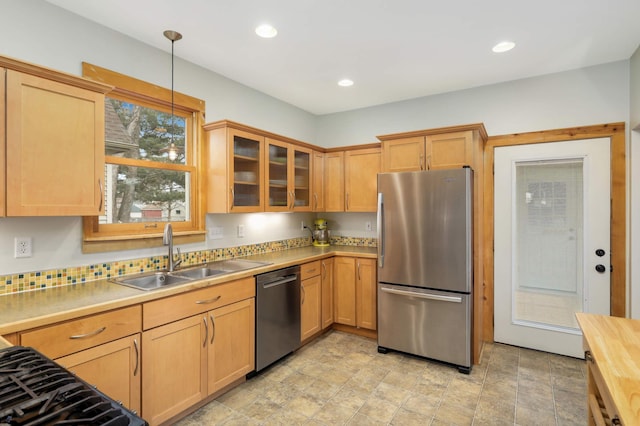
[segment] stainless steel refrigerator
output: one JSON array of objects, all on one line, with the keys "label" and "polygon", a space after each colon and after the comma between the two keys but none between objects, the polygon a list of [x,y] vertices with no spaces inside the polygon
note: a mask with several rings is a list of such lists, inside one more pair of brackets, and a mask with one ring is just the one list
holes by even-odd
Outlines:
[{"label": "stainless steel refrigerator", "polygon": [[437,360],[456,365],[461,372],[469,373],[472,366],[471,348],[473,308],[473,252],[472,205],[473,172],[469,167],[459,169],[390,173],[379,173],[378,181],[378,351],[384,353],[391,349]]}]

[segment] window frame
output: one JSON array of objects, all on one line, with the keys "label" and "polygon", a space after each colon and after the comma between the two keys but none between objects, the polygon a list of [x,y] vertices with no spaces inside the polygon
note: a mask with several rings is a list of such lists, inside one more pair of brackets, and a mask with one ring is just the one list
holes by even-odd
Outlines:
[{"label": "window frame", "polygon": [[[204,193],[203,185],[205,181],[201,175],[203,156],[203,130],[205,107],[205,101],[177,92],[173,92],[175,116],[185,117],[185,133],[190,136],[185,139],[186,164],[162,163],[161,169],[183,171],[190,173],[190,220],[183,222],[171,222],[174,233],[174,242],[179,243],[201,242],[205,240]],[[161,246],[165,221],[116,224],[99,224],[99,216],[85,216],[83,220],[83,234],[82,249],[84,253],[100,252]],[[83,77],[111,85],[115,88],[105,96],[107,97],[133,103],[165,112],[170,112],[172,95],[171,90],[91,64],[82,62]],[[158,168],[156,163],[143,160],[130,159],[105,155],[105,164],[125,164],[139,167]]]}]

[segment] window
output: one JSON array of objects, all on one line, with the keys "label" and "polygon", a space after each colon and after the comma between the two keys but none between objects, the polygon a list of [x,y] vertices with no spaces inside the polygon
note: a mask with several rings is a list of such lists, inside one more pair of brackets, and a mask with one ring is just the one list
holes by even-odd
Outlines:
[{"label": "window", "polygon": [[[165,223],[171,222],[178,242],[204,241],[204,212],[198,195],[200,182],[197,165],[200,154],[201,135],[204,113],[204,101],[174,92],[175,103],[173,117],[171,113],[171,91],[148,83],[88,64],[83,63],[83,76],[115,86],[114,90],[107,94],[105,101],[105,212],[102,216],[84,218],[83,252],[115,250],[160,245]],[[171,155],[170,148],[172,142],[175,147],[175,156]]]}]

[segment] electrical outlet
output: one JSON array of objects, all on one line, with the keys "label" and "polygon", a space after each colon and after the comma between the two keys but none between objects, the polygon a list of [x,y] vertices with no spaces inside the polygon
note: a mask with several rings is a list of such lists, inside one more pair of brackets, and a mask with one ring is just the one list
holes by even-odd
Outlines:
[{"label": "electrical outlet", "polygon": [[211,240],[220,239],[224,238],[224,228],[222,227],[214,226],[209,229],[209,237]]},{"label": "electrical outlet", "polygon": [[305,225],[304,221],[301,221],[301,228],[299,229],[303,230],[305,229]]},{"label": "electrical outlet", "polygon": [[15,237],[14,241],[15,247],[14,254],[15,258],[26,258],[32,256],[32,237]]},{"label": "electrical outlet", "polygon": [[372,231],[372,223],[369,221],[368,220],[365,224],[366,231]]},{"label": "electrical outlet", "polygon": [[237,226],[237,235],[240,239],[241,238],[245,237],[245,230],[244,225],[241,224]]}]

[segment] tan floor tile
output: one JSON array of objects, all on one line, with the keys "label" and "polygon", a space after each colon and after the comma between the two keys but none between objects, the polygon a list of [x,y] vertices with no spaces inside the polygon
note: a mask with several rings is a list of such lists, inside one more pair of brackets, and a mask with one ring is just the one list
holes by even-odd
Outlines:
[{"label": "tan floor tile", "polygon": [[385,423],[390,422],[398,409],[399,405],[377,397],[373,396],[368,399],[365,402],[358,412],[358,414],[362,414],[375,420]]},{"label": "tan floor tile", "polygon": [[450,422],[447,424],[464,425],[472,425],[475,409],[476,408],[462,407],[455,403],[444,401],[438,408],[435,415],[435,419],[445,422]]},{"label": "tan floor tile", "polygon": [[308,417],[312,417],[321,409],[324,404],[323,401],[310,395],[305,394],[299,395],[292,399],[285,407],[289,410],[295,411]]},{"label": "tan floor tile", "polygon": [[330,401],[318,412],[314,415],[313,420],[328,425],[337,425],[346,424],[356,413],[358,409],[349,408],[332,401]]},{"label": "tan floor tile", "polygon": [[382,426],[387,424],[386,422],[382,422],[374,419],[362,414],[358,413],[346,424],[353,426]]},{"label": "tan floor tile", "polygon": [[362,393],[355,389],[345,386],[338,391],[334,397],[330,400],[340,405],[356,410],[360,409],[364,404],[367,400],[368,394]]},{"label": "tan floor tile", "polygon": [[440,404],[440,399],[419,394],[415,393],[411,393],[405,401],[402,406],[403,409],[419,414],[423,416],[432,417],[435,413]]},{"label": "tan floor tile", "polygon": [[340,386],[326,381],[321,379],[317,379],[309,386],[304,390],[305,393],[314,397],[321,400],[326,401],[330,399],[340,390]]},{"label": "tan floor tile", "polygon": [[371,395],[376,398],[390,402],[396,406],[400,406],[410,395],[410,391],[393,385],[382,382],[375,388]]},{"label": "tan floor tile", "polygon": [[422,426],[430,424],[434,416],[428,416],[424,415],[414,412],[401,409],[394,415],[390,425],[407,426]]},{"label": "tan floor tile", "polygon": [[418,374],[404,373],[399,372],[395,371],[391,371],[382,379],[382,383],[383,383],[399,387],[408,390],[412,390],[417,382],[419,377]]},{"label": "tan floor tile", "polygon": [[235,388],[224,394],[216,399],[221,403],[235,410],[237,410],[248,405],[258,398],[258,392],[247,391],[241,386],[236,388]]},{"label": "tan floor tile", "polygon": [[263,397],[257,399],[248,405],[239,410],[241,413],[247,417],[260,422],[264,421],[270,416],[276,412],[281,409],[281,406]]},{"label": "tan floor tile", "polygon": [[492,398],[481,395],[480,399],[476,407],[475,418],[476,423],[489,424],[494,421],[501,423],[513,424],[515,416],[515,399],[511,400],[506,400],[502,398]]},{"label": "tan floor tile", "polygon": [[269,416],[261,425],[268,426],[300,426],[305,425],[309,422],[309,418],[297,412],[286,409],[283,408]]},{"label": "tan floor tile", "polygon": [[550,410],[548,406],[545,410],[543,407],[532,408],[519,405],[516,408],[516,417],[515,421],[518,426],[554,426],[557,425],[552,405]]}]

